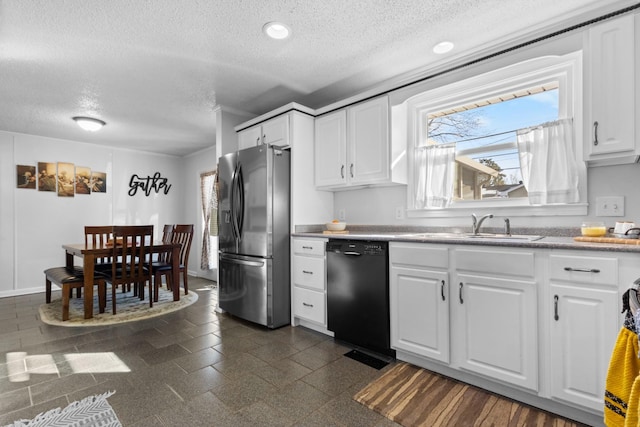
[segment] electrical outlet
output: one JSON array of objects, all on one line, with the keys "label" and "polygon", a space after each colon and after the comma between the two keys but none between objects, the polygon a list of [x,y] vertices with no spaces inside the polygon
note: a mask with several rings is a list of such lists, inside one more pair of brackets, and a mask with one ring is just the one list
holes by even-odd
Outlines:
[{"label": "electrical outlet", "polygon": [[338,212],[338,219],[342,221],[343,221],[347,218],[346,217],[345,209],[339,209]]},{"label": "electrical outlet", "polygon": [[596,216],[612,216],[619,217],[624,216],[624,196],[608,196],[604,197],[596,197]]},{"label": "electrical outlet", "polygon": [[396,207],[395,212],[395,218],[399,220],[400,220],[404,219],[405,215],[404,214],[404,208],[402,207]]}]

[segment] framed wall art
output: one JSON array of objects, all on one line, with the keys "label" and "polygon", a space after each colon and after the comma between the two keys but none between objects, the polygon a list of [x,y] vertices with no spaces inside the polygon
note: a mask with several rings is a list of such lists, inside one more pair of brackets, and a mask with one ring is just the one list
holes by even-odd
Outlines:
[{"label": "framed wall art", "polygon": [[17,173],[17,188],[34,189],[36,188],[36,170],[35,166],[27,165],[16,165]]},{"label": "framed wall art", "polygon": [[37,171],[38,169],[38,190],[41,191],[56,192],[56,163],[38,162]]},{"label": "framed wall art", "polygon": [[75,166],[75,194],[91,194],[91,189],[90,185],[91,177],[91,169],[87,167]]},{"label": "framed wall art", "polygon": [[106,193],[107,183],[107,174],[103,172],[92,171],[91,175],[90,186],[92,193]]},{"label": "framed wall art", "polygon": [[74,164],[72,163],[58,162],[57,167],[57,188],[59,197],[74,197],[75,194],[74,189],[74,176],[75,178]]}]

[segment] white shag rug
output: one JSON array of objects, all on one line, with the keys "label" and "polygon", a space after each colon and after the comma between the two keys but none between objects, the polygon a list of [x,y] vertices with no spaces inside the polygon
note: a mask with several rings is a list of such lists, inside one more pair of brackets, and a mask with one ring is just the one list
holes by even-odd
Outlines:
[{"label": "white shag rug", "polygon": [[45,412],[39,414],[31,420],[19,420],[4,427],[120,427],[122,426],[116,414],[106,399],[116,392],[114,391],[98,395],[90,396],[70,404],[64,409],[58,408]]},{"label": "white shag rug", "polygon": [[148,294],[145,300],[141,300],[131,292],[123,293],[119,288],[116,294],[116,315],[112,315],[111,290],[108,286],[105,313],[99,313],[97,299],[97,290],[94,290],[93,319],[84,319],[83,298],[76,298],[75,294],[70,300],[70,319],[62,322],[62,299],[52,300],[51,304],[42,304],[39,308],[40,317],[43,322],[51,325],[71,327],[82,326],[102,326],[147,319],[182,309],[198,301],[198,294],[192,291],[185,295],[182,287],[180,291],[180,301],[173,301],[173,293],[162,286],[159,292],[159,301],[153,303],[153,307],[149,307]]}]

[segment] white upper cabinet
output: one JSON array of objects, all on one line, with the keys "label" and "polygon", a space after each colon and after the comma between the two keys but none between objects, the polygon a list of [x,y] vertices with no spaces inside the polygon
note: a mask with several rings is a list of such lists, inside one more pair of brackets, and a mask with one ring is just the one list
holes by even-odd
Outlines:
[{"label": "white upper cabinet", "polygon": [[618,164],[635,162],[640,152],[640,146],[636,145],[635,133],[636,111],[635,52],[638,48],[635,38],[635,15],[628,15],[592,27],[586,34],[585,65],[585,127],[584,131],[585,149],[587,160],[594,164]]},{"label": "white upper cabinet", "polygon": [[347,181],[346,169],[347,165],[346,130],[346,110],[341,110],[315,119],[315,185],[318,187],[326,187],[346,185]]},{"label": "white upper cabinet", "polygon": [[349,166],[348,177],[352,185],[369,184],[386,181],[389,175],[390,162],[389,149],[389,109],[387,96],[350,107],[347,111],[348,119],[348,152]]},{"label": "white upper cabinet", "polygon": [[274,145],[284,147],[290,146],[289,129],[289,114],[285,114],[238,132],[238,149],[244,149],[262,144],[269,145]]},{"label": "white upper cabinet", "polygon": [[321,189],[336,190],[358,188],[365,186],[398,183],[406,184],[406,178],[393,173],[391,154],[393,150],[390,135],[390,119],[388,97],[383,96],[317,118],[315,133],[315,171],[316,187]]}]

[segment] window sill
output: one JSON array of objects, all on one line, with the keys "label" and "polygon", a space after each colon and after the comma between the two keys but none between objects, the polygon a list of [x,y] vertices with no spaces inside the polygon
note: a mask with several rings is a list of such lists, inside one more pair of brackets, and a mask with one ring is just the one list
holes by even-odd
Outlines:
[{"label": "window sill", "polygon": [[460,203],[449,208],[422,210],[411,209],[407,211],[407,218],[439,218],[466,217],[474,213],[490,212],[496,215],[514,217],[536,216],[540,217],[545,216],[586,216],[588,213],[588,203],[579,203],[567,205],[549,205],[545,206],[517,205],[506,206],[502,204],[485,203]]}]

